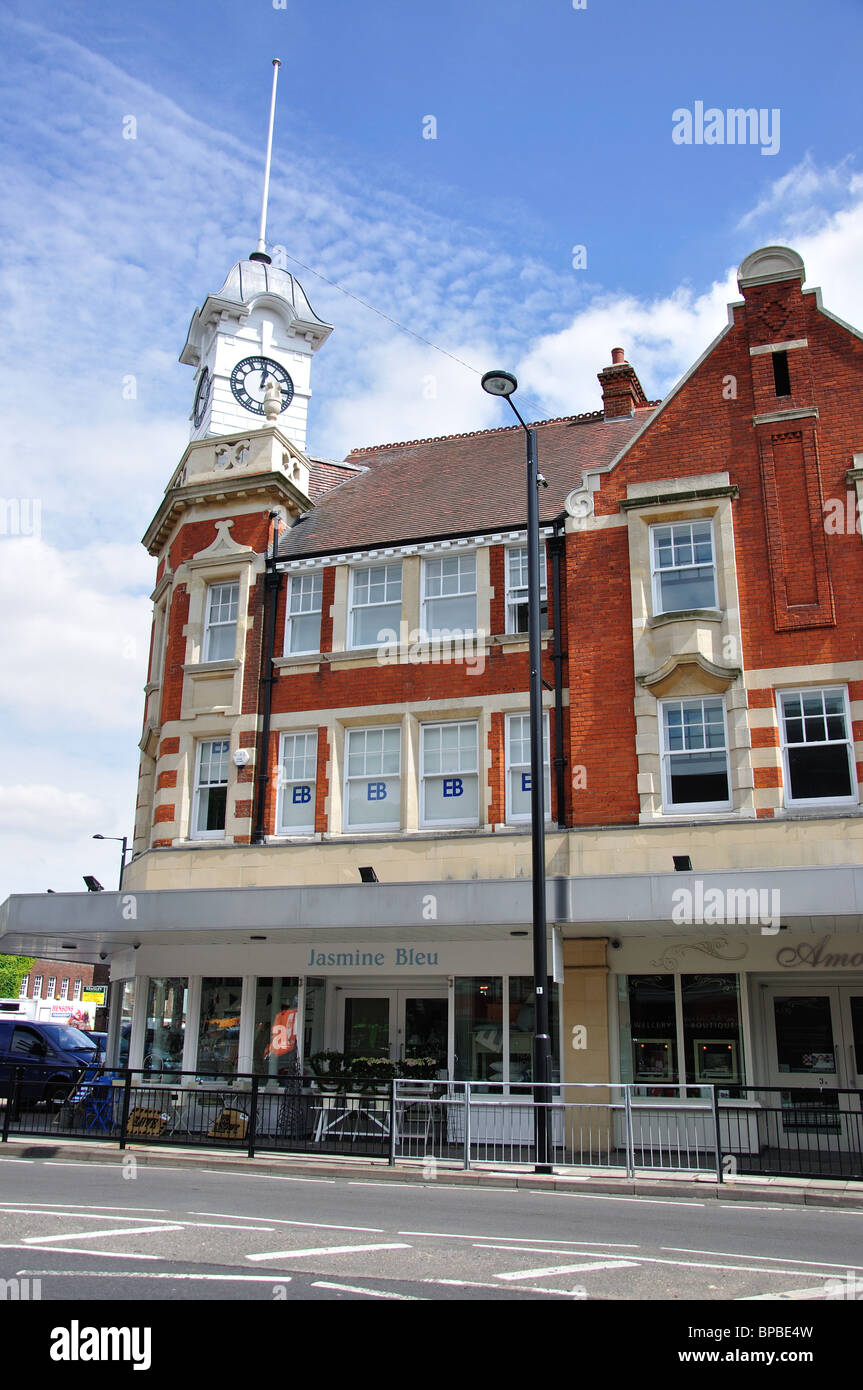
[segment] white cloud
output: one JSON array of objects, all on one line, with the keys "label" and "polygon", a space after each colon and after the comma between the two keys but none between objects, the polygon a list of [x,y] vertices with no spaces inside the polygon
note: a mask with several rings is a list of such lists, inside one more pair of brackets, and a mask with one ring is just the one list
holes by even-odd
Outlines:
[{"label": "white cloud", "polygon": [[[610,348],[622,345],[650,398],[662,398],[694,363],[727,323],[727,303],[740,300],[735,266],[701,293],[686,285],[676,286],[665,296],[649,299],[632,294],[598,295],[560,331],[539,336],[519,364],[519,376],[524,385],[543,398],[551,414],[565,414],[600,408],[596,372],[610,361]],[[851,171],[848,161],[821,172],[809,160],[777,182],[740,225],[759,223],[760,235],[742,253],[740,259],[762,244],[789,244],[802,255],[807,269],[807,284],[822,286],[824,307],[854,326],[863,329],[863,282],[858,271],[863,258],[863,180]]]},{"label": "white cloud", "polygon": [[50,840],[79,838],[82,833],[87,833],[91,825],[98,824],[105,814],[105,807],[101,801],[82,792],[64,790],[54,785],[0,785],[0,830],[5,834],[19,835],[32,833],[51,838]]},{"label": "white cloud", "polygon": [[[364,381],[335,400],[328,410],[329,430],[334,439],[342,441],[345,448],[452,434],[509,423],[501,414],[501,405],[482,391],[479,374],[421,345],[391,339],[375,346],[364,362]],[[456,345],[453,353],[466,362],[493,365],[492,349],[475,343]]]},{"label": "white cloud", "polygon": [[140,571],[139,547],[117,545],[105,550],[96,561],[94,547],[61,553],[39,539],[10,539],[0,540],[0,609],[4,616],[4,672],[0,699],[5,710],[19,720],[42,725],[48,740],[74,728],[77,739],[89,729],[122,728],[133,738],[142,718],[142,689],[146,676],[151,606],[145,596],[126,593],[124,568]]}]

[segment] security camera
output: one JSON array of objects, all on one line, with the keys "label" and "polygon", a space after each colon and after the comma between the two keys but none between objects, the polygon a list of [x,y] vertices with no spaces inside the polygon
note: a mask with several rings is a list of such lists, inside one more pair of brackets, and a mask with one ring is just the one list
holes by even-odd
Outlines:
[{"label": "security camera", "polygon": [[621,947],[622,942],[618,939],[612,939],[610,943],[611,948],[618,951]]},{"label": "security camera", "polygon": [[538,473],[537,478],[538,483],[547,489],[548,485],[547,480],[543,474]]}]

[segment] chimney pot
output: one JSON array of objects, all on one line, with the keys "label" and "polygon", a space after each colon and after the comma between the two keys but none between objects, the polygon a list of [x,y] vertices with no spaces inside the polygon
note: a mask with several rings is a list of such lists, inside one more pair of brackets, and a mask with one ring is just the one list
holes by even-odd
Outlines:
[{"label": "chimney pot", "polygon": [[625,356],[624,349],[620,347],[616,347],[612,349],[611,356],[612,365],[617,365],[625,362]]}]

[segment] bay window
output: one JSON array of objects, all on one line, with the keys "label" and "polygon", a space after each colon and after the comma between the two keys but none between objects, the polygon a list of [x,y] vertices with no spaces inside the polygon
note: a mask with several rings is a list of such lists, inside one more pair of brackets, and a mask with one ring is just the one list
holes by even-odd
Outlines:
[{"label": "bay window", "polygon": [[696,609],[708,609],[717,607],[716,570],[712,522],[708,519],[689,522],[670,523],[651,527],[651,559],[654,615]]},{"label": "bay window", "polygon": [[661,728],[663,807],[665,811],[686,810],[722,810],[731,808],[730,779],[724,704],[720,697],[669,700],[661,703]]}]

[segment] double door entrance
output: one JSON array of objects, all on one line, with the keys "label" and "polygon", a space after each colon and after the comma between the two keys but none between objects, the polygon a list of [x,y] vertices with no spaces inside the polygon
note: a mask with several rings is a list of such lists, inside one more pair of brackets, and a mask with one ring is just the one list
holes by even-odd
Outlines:
[{"label": "double door entrance", "polygon": [[840,986],[824,987],[785,983],[767,986],[766,995],[769,1084],[782,1087],[782,1130],[786,1142],[817,1143],[817,1135],[830,1136],[837,1147],[859,1150],[863,1139],[860,1094],[863,1084],[863,987]]},{"label": "double door entrance", "polygon": [[337,991],[336,1018],[336,1048],[352,1057],[380,1058],[401,1061],[407,1058],[436,1058],[440,1070],[446,1070],[448,1049],[448,993],[445,985],[433,986],[421,985],[415,988],[342,987]]}]

